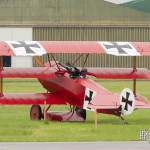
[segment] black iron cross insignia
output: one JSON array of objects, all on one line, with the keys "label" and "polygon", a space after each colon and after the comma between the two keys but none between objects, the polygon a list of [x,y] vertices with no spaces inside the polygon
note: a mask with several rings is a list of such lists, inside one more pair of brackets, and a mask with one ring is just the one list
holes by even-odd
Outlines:
[{"label": "black iron cross insignia", "polygon": [[24,48],[27,54],[30,53],[30,54],[33,53],[34,54],[35,53],[31,48],[31,47],[36,48],[40,48],[38,44],[35,43],[31,44],[27,44],[26,42],[22,41],[18,41],[19,44],[15,44],[11,43],[11,45],[15,48]]},{"label": "black iron cross insignia", "polygon": [[104,45],[106,49],[110,49],[114,48],[117,49],[119,54],[128,54],[124,49],[124,48],[129,49],[133,49],[130,45],[126,44],[122,45],[120,45],[116,42],[111,42],[111,45],[106,44],[102,44]]},{"label": "black iron cross insignia", "polygon": [[122,97],[122,100],[120,101],[125,102],[125,110],[128,111],[128,105],[132,106],[132,101],[129,101],[129,99],[130,93],[128,92],[126,92],[126,98]]},{"label": "black iron cross insignia", "polygon": [[85,97],[85,101],[88,101],[90,104],[91,99],[92,101],[93,91],[89,91],[89,97],[87,94]]}]

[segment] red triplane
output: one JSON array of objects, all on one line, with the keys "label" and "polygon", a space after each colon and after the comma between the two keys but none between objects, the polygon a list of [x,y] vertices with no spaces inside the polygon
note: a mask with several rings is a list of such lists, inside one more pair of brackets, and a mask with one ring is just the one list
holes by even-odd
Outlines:
[{"label": "red triplane", "polygon": [[[148,69],[140,68],[136,68],[136,56],[150,55],[150,43],[134,42],[110,42],[88,41],[0,41],[0,56],[42,56],[46,53],[49,61],[47,65],[43,65],[37,57],[35,57],[37,61],[43,67],[29,68],[2,68],[2,58],[1,61],[1,70],[0,75],[1,79],[4,78],[37,78],[42,85],[47,91],[46,93],[20,94],[22,93],[11,94],[7,94],[3,93],[2,88],[2,82],[1,85],[1,89],[0,104],[17,105],[23,104],[24,105],[32,105],[31,109],[30,114],[31,119],[35,120],[44,118],[49,120],[68,121],[86,121],[86,110],[93,111],[97,114],[98,113],[102,113],[115,115],[120,117],[131,114],[135,108],[150,108],[150,104],[145,97],[141,96],[136,93],[136,79],[150,79],[150,72]],[[84,68],[87,61],[89,55],[94,53],[101,54],[109,54],[117,56],[133,56],[133,68]],[[109,91],[100,85],[89,78],[90,76],[102,79],[133,79],[133,90],[126,88],[120,93],[113,93]],[[86,56],[82,68],[79,68],[74,65],[74,63],[69,63],[63,64],[56,61],[54,57],[54,53],[77,53],[81,54],[76,61],[78,61],[84,53]],[[68,112],[52,112],[48,111],[51,105],[68,105],[69,103],[71,110]],[[40,105],[44,105],[44,109],[42,110]],[[54,59],[51,61],[49,55]]]}]

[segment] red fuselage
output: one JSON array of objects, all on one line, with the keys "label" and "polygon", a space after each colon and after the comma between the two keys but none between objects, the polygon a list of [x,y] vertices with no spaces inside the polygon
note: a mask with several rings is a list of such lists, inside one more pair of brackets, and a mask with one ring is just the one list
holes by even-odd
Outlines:
[{"label": "red fuselage", "polygon": [[84,95],[85,91],[85,87],[78,83],[80,82],[77,82],[81,79],[76,78],[78,79],[73,79],[66,75],[59,75],[57,74],[55,75],[49,79],[39,79],[39,81],[45,89],[47,89],[48,92],[57,93],[59,96],[64,98],[65,100],[66,98],[67,103],[69,103],[71,105],[82,107],[83,103]]}]

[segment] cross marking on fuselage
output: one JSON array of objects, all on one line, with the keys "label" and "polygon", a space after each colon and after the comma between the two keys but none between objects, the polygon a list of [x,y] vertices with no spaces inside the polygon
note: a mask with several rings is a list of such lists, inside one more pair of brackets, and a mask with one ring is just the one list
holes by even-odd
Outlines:
[{"label": "cross marking on fuselage", "polygon": [[88,101],[90,104],[91,99],[92,101],[93,91],[89,91],[89,97],[87,94],[85,97],[85,101]]}]

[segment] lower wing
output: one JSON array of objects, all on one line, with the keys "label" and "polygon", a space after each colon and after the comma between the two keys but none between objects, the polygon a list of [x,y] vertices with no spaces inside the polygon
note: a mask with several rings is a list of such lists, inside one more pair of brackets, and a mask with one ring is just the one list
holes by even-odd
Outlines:
[{"label": "lower wing", "polygon": [[24,105],[41,104],[66,104],[66,100],[58,95],[57,93],[39,93],[35,94],[34,92],[34,94],[28,93],[21,93],[17,94],[19,93],[5,94],[5,93],[0,96],[0,104],[15,105]]}]

